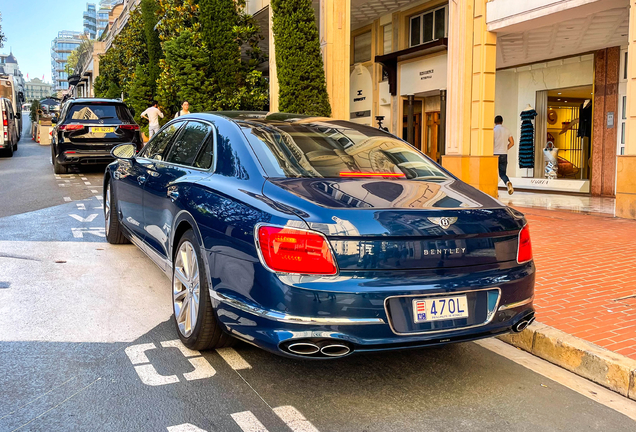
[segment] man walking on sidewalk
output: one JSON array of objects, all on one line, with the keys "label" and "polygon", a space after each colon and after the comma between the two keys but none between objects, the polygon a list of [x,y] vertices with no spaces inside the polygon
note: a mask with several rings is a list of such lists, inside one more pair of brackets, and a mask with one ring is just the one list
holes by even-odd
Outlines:
[{"label": "man walking on sidewalk", "polygon": [[509,130],[502,125],[503,121],[502,115],[496,116],[494,121],[495,125],[494,129],[494,155],[498,156],[498,168],[499,176],[506,185],[509,194],[513,194],[514,192],[513,186],[509,178],[506,173],[508,159],[507,151],[514,146],[514,140]]},{"label": "man walking on sidewalk", "polygon": [[160,128],[159,121],[159,117],[164,118],[163,113],[158,109],[156,101],[152,101],[152,106],[145,110],[140,116],[148,120],[149,122],[149,138],[152,138],[154,134],[158,132]]}]

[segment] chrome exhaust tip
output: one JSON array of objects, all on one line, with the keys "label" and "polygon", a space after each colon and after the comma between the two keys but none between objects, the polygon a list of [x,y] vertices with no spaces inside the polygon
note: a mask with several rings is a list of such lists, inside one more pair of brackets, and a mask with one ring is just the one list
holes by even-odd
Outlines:
[{"label": "chrome exhaust tip", "polygon": [[322,347],[320,351],[323,355],[331,357],[339,357],[344,356],[350,353],[351,349],[347,346],[342,344],[329,344]]},{"label": "chrome exhaust tip", "polygon": [[312,355],[320,352],[320,348],[316,345],[312,343],[306,342],[299,342],[293,343],[286,348],[291,352],[298,355]]},{"label": "chrome exhaust tip", "polygon": [[517,333],[519,333],[523,331],[529,325],[529,321],[524,319],[512,327],[512,330]]}]

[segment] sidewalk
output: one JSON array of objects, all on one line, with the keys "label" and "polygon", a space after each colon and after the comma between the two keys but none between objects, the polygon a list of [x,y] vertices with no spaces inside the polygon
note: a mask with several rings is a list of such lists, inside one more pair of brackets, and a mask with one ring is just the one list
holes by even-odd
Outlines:
[{"label": "sidewalk", "polygon": [[[529,222],[537,273],[534,305],[537,311],[537,321],[632,359],[636,358],[636,221],[614,218],[608,213],[614,209],[605,200],[593,203],[594,198],[582,198],[590,200],[584,208],[572,207],[572,211],[565,210],[575,198],[564,196],[562,200],[557,196],[548,197],[537,194],[515,194],[511,197],[499,197],[502,201],[515,207],[524,213]],[[549,210],[537,208],[538,204],[548,208],[560,208],[560,210]],[[599,213],[584,213],[592,210]]]}]

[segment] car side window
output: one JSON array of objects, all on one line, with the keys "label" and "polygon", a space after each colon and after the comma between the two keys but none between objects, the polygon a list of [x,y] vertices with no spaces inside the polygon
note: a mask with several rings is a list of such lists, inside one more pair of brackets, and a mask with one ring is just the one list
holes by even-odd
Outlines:
[{"label": "car side window", "polygon": [[166,162],[189,166],[193,166],[198,153],[205,139],[211,131],[212,127],[206,124],[198,122],[189,121],[174,142],[166,158]]},{"label": "car side window", "polygon": [[211,167],[213,159],[214,131],[208,136],[205,142],[196,159],[194,165],[197,168],[208,169]]},{"label": "car side window", "polygon": [[175,122],[162,130],[154,136],[142,150],[140,154],[140,157],[159,160],[164,160],[164,154],[167,147],[171,140],[185,122]]}]

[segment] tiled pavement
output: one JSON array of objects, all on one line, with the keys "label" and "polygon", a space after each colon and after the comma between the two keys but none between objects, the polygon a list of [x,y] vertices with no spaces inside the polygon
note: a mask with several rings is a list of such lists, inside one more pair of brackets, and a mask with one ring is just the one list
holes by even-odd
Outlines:
[{"label": "tiled pavement", "polygon": [[538,321],[623,355],[636,359],[636,221],[615,218],[600,214],[590,214],[523,207],[516,205],[517,209],[523,212],[529,221],[537,274],[535,300]]}]

